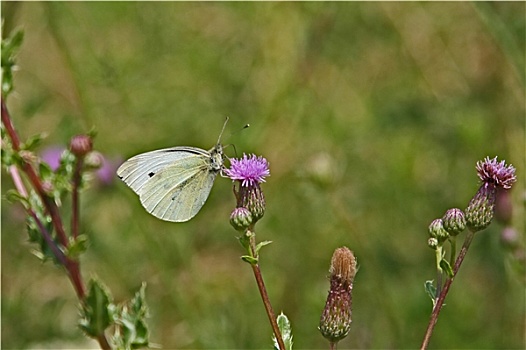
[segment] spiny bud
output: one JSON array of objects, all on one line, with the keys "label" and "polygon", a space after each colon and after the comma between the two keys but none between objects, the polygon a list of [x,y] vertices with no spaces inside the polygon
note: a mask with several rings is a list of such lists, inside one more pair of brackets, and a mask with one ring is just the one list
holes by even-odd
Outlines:
[{"label": "spiny bud", "polygon": [[428,228],[428,231],[430,235],[430,237],[435,238],[437,239],[439,243],[441,243],[445,241],[449,238],[449,234],[444,228],[442,219],[436,219],[431,222],[431,223]]},{"label": "spiny bud", "polygon": [[492,221],[494,214],[494,209],[496,197],[496,189],[494,183],[484,183],[479,189],[475,196],[470,201],[465,211],[466,222],[468,227],[474,232],[476,232],[485,229]]},{"label": "spiny bud", "polygon": [[243,207],[236,207],[232,212],[230,218],[230,222],[233,227],[238,231],[243,231],[247,229],[252,223],[253,222],[253,218],[251,212],[247,209]]},{"label": "spiny bud", "polygon": [[78,157],[83,157],[87,155],[88,153],[92,151],[92,146],[93,146],[91,137],[87,135],[76,135],[71,139],[70,144],[70,149],[73,154]]},{"label": "spiny bud", "polygon": [[265,211],[266,205],[264,195],[258,183],[253,186],[249,187],[240,186],[238,194],[239,198],[238,205],[244,207],[248,209],[252,216],[253,222],[257,221],[263,217]]},{"label": "spiny bud", "polygon": [[344,338],[348,335],[350,329],[352,312],[352,290],[354,278],[357,270],[357,261],[352,252],[346,247],[342,247],[335,250],[331,261],[330,274],[330,288],[325,307],[321,316],[319,329],[323,336],[332,343],[336,343]]},{"label": "spiny bud", "polygon": [[465,230],[466,226],[466,222],[464,214],[461,210],[457,208],[453,208],[446,211],[442,219],[444,229],[452,236],[455,236]]}]

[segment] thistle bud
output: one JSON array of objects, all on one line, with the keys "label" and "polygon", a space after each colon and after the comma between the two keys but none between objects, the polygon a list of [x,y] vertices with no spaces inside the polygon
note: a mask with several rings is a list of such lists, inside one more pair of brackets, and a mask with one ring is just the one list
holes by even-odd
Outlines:
[{"label": "thistle bud", "polygon": [[455,236],[465,230],[466,226],[466,222],[464,214],[461,210],[457,208],[453,208],[446,211],[442,219],[443,227],[451,236]]},{"label": "thistle bud", "polygon": [[428,228],[428,231],[430,235],[430,237],[435,238],[437,239],[438,243],[441,243],[445,241],[449,238],[449,234],[444,228],[442,219],[434,219],[436,220],[432,221]]},{"label": "thistle bud", "polygon": [[104,162],[104,156],[99,152],[95,151],[88,153],[84,160],[84,165],[86,169],[91,170],[99,169],[103,166]]},{"label": "thistle bud", "polygon": [[435,250],[439,247],[439,243],[437,239],[433,237],[430,237],[428,240],[428,245],[431,249]]},{"label": "thistle bud", "polygon": [[474,232],[482,230],[489,226],[494,216],[494,209],[496,197],[496,189],[494,184],[490,183],[484,183],[479,189],[475,196],[470,201],[465,211],[466,222],[468,227]]},{"label": "thistle bud", "polygon": [[76,135],[71,139],[70,144],[70,149],[73,154],[78,157],[83,157],[87,155],[88,153],[92,151],[93,144],[92,143],[92,138],[87,135]]},{"label": "thistle bud", "polygon": [[247,209],[243,207],[236,207],[232,212],[230,218],[230,222],[233,227],[238,231],[243,231],[247,229],[252,223],[253,222],[253,218],[251,212]]},{"label": "thistle bud", "polygon": [[350,330],[352,311],[352,290],[354,278],[357,270],[356,266],[357,262],[352,252],[346,247],[342,247],[335,250],[331,261],[330,274],[330,288],[325,307],[321,316],[319,329],[323,336],[332,343],[336,343],[346,337]]}]

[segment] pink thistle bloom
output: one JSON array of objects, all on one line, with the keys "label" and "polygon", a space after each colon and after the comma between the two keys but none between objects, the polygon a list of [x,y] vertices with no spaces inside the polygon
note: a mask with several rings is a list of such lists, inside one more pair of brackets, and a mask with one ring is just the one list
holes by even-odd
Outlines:
[{"label": "pink thistle bloom", "polygon": [[505,189],[510,189],[516,180],[515,169],[512,165],[506,165],[504,160],[499,163],[496,157],[492,159],[487,157],[482,161],[478,161],[476,167],[477,172],[479,177],[483,183],[491,183],[498,187],[501,187]]},{"label": "pink thistle bloom", "polygon": [[224,171],[227,176],[233,180],[237,180],[241,182],[241,187],[253,187],[265,181],[265,177],[269,176],[270,174],[268,161],[262,157],[257,157],[253,154],[249,156],[243,153],[243,158],[239,159],[234,158],[230,159],[231,168]]}]

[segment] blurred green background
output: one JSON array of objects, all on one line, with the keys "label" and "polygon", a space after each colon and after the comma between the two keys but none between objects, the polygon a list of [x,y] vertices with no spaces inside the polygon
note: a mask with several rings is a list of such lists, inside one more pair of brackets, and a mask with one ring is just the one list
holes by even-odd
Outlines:
[{"label": "blurred green background", "polygon": [[[515,228],[524,238],[525,3],[263,3],[29,2],[2,2],[5,35],[20,26],[27,35],[18,58],[19,69],[15,76],[15,92],[7,102],[21,138],[45,131],[49,135],[42,148],[67,145],[70,137],[95,127],[98,133],[94,146],[115,164],[139,152],[185,144],[208,149],[214,145],[226,115],[230,117],[224,142],[235,144],[238,155],[247,152],[267,157],[272,173],[263,187],[267,202],[266,216],[257,224],[258,239],[274,241],[262,251],[261,265],[275,312],[285,311],[293,325],[295,349],[329,348],[316,328],[327,296],[329,260],[335,248],[345,245],[355,252],[360,266],[354,285],[352,330],[338,348],[417,348],[421,344],[432,306],[424,291],[424,281],[435,278],[434,253],[426,246],[428,224],[451,207],[465,207],[478,188],[475,161],[496,156],[516,166],[519,180],[512,192]],[[144,212],[136,195],[115,177],[111,183],[96,182],[82,194],[82,231],[90,236],[91,248],[81,259],[84,277],[97,275],[108,285],[117,301],[128,299],[146,280],[152,342],[169,349],[258,349],[271,347],[271,332],[250,267],[238,258],[244,253],[227,219],[235,204],[230,181],[219,177],[203,210],[187,224],[165,223]],[[502,227],[495,223],[476,237],[448,297],[431,342],[431,348],[524,348],[525,292],[523,271],[517,268],[522,262],[499,243]],[[84,348],[97,345],[86,341],[76,326],[78,310],[74,292],[62,271],[49,263],[43,265],[30,253],[21,208],[2,201],[2,348]],[[2,193],[13,186],[10,178],[3,173]],[[247,122],[251,128],[236,133]],[[67,200],[63,214],[69,219]]]}]

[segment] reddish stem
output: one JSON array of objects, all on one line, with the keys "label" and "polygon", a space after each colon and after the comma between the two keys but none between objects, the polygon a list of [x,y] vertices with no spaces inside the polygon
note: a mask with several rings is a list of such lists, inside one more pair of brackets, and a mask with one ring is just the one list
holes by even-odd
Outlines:
[{"label": "reddish stem", "polygon": [[[57,205],[45,192],[43,188],[42,183],[36,171],[31,164],[24,162],[22,168],[27,175],[31,184],[40,197],[47,211],[51,217],[52,223],[60,241],[64,247],[68,247],[69,243],[67,237]],[[85,290],[78,266],[78,262],[71,260],[63,254],[52,239],[47,230],[41,231],[43,236],[59,260],[63,262],[63,265],[67,270],[78,297],[82,301],[85,296]],[[1,120],[11,141],[14,151],[19,152],[21,149],[21,143],[13,125],[6,105],[3,98],[1,101]],[[21,180],[16,171],[17,177],[18,186],[22,184]],[[24,188],[23,192],[27,197],[27,192]],[[40,223],[37,219],[37,225]],[[36,214],[33,216],[36,218]]]},{"label": "reddish stem", "polygon": [[[260,268],[258,263],[254,264],[251,264],[256,280],[259,290],[261,296],[264,304],[265,309],[278,344],[279,350],[285,350],[285,347],[279,327],[276,320],[275,314],[272,307],[265,285]],[[252,257],[259,259],[258,254],[256,250],[255,235],[253,233],[250,237],[250,249]]]},{"label": "reddish stem", "polygon": [[421,350],[427,349],[432,334],[435,326],[438,320],[439,314],[444,304],[445,299],[447,295],[451,285],[464,259],[468,249],[472,241],[475,233],[469,230],[461,250],[455,262],[453,270],[454,274],[452,278],[447,279],[441,292],[434,308],[432,312],[428,326],[421,348]]}]

